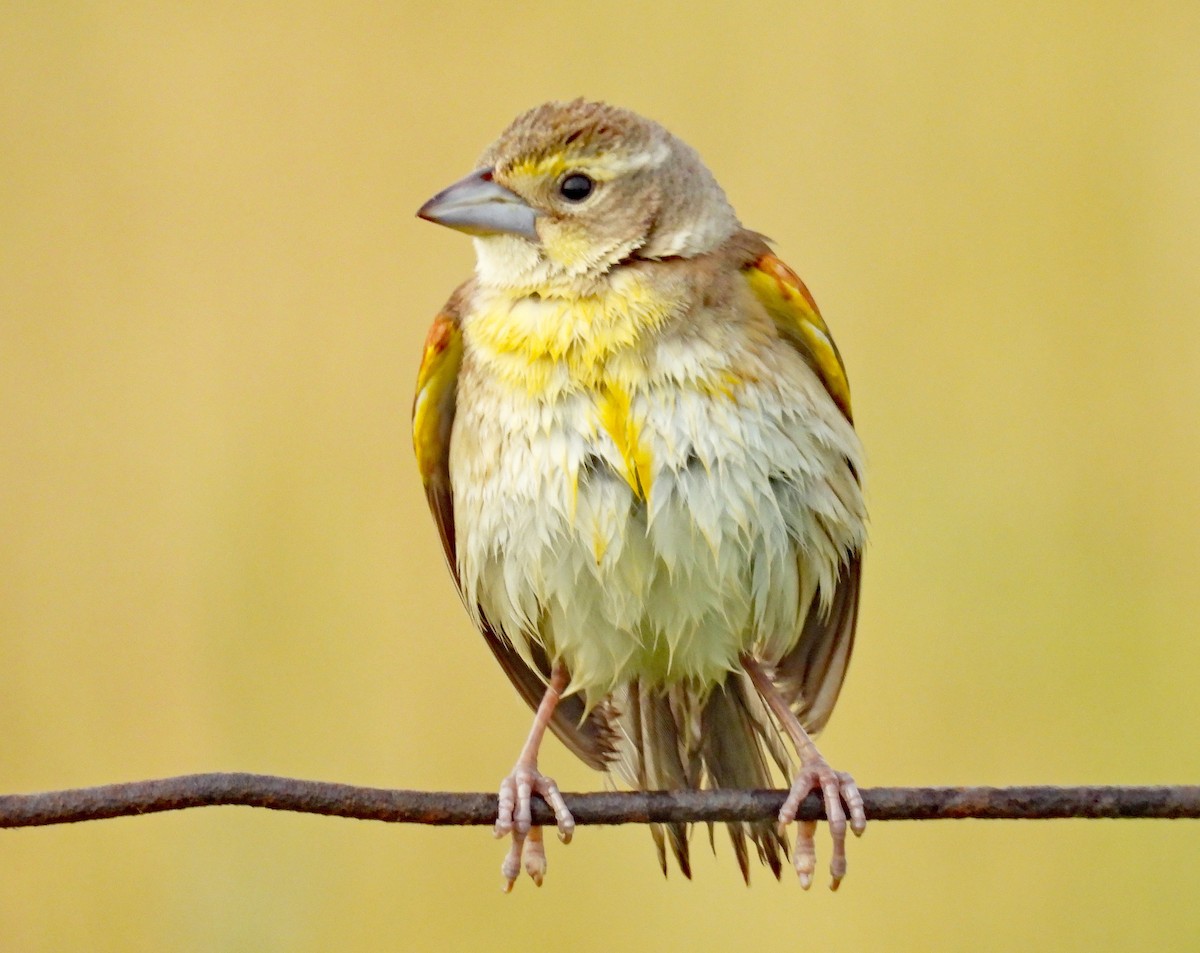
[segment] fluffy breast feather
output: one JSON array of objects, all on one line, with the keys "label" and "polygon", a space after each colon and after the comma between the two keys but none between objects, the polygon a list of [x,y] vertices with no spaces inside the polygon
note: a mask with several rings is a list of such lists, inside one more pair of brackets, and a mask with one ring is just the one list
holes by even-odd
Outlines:
[{"label": "fluffy breast feather", "polygon": [[[687,682],[702,688],[720,681],[746,650],[770,663],[794,646],[812,599],[829,600],[846,554],[862,546],[863,502],[853,469],[861,466],[858,439],[811,369],[778,335],[747,289],[744,300],[723,303],[718,310],[697,302],[683,316],[640,290],[642,324],[628,333],[611,316],[630,313],[623,303],[590,303],[581,310],[560,301],[522,301],[518,321],[504,322],[486,307],[464,320],[465,351],[450,456],[460,575],[467,606],[476,606],[522,651],[535,641],[564,661],[591,704],[635,677],[654,686]],[[588,324],[613,346],[600,348],[595,334],[579,335],[586,348],[574,346],[569,334]]]}]

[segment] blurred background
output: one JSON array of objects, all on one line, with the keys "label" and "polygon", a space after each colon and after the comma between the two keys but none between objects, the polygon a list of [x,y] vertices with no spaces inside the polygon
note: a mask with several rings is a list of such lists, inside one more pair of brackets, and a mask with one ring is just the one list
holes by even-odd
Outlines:
[{"label": "blurred background", "polygon": [[[602,97],[657,118],[702,152],[748,225],[766,233],[814,291],[846,357],[868,454],[872,533],[857,654],[823,749],[864,784],[1170,783],[1200,780],[1200,480],[1200,5],[1184,4],[928,2],[597,5],[289,3],[10,3],[0,15],[0,792],[34,791],[209,770],[246,770],[422,790],[491,790],[512,765],[530,716],[470,626],[453,590],[419,484],[407,433],[412,386],[428,321],[473,264],[468,240],[413,218],[419,203],[460,175],[515,113],[549,98]],[[1200,825],[1193,822],[877,823],[851,848],[849,880],[837,896],[757,875],[745,889],[723,836],[712,859],[698,831],[695,882],[660,876],[644,829],[584,829],[569,849],[551,842],[548,884],[499,894],[500,846],[482,829],[437,830],[222,808],[0,835],[0,947],[3,951],[522,949],[1062,950],[1193,949],[1199,932]],[[553,740],[542,762],[567,790],[597,789],[600,780]]]}]

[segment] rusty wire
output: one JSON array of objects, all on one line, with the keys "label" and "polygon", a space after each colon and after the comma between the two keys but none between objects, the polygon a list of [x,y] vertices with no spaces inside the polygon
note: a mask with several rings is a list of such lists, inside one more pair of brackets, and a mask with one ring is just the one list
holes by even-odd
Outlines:
[{"label": "rusty wire", "polygon": [[[0,795],[0,827],[15,828],[69,823],[210,806],[233,805],[399,823],[442,825],[490,825],[495,820],[496,794],[433,792],[383,789],[245,773],[204,773],[161,779],[41,793]],[[1111,818],[1200,818],[1200,785],[1173,786],[1075,787],[980,787],[872,788],[861,791],[870,820]],[[719,791],[608,792],[564,795],[579,825],[598,825],[658,822],[700,822],[768,819],[775,816],[785,795],[783,791]],[[824,819],[823,806],[814,794],[801,805],[800,819]],[[539,798],[534,801],[534,821],[553,825],[553,815]]]}]

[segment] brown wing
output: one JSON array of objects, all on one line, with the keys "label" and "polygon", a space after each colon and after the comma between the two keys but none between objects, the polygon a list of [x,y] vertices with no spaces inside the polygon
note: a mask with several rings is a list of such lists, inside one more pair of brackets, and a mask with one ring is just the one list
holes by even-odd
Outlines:
[{"label": "brown wing", "polygon": [[[435,319],[427,337],[413,405],[413,439],[419,468],[429,505],[439,530],[450,570],[458,584],[452,486],[448,465],[450,442],[456,407],[457,385],[463,350],[458,310],[465,289],[460,289]],[[580,696],[568,696],[559,703],[551,723],[552,730],[575,754],[592,767],[603,770],[614,753],[614,738],[604,709],[586,711]],[[482,631],[486,643],[522,697],[535,710],[542,699],[550,672],[550,663],[539,646],[532,648],[536,668],[531,668],[506,638],[492,628],[484,617]]]},{"label": "brown wing", "polygon": [[[842,568],[828,612],[822,612],[816,599],[811,606],[795,648],[781,659],[776,668],[774,680],[808,730],[819,731],[828,720],[843,683],[854,642],[859,600],[862,553],[852,553]],[[780,336],[799,351],[848,421],[852,422],[849,385],[841,357],[809,291],[799,277],[782,261],[768,252],[761,254],[742,269],[753,291],[773,319]]]}]

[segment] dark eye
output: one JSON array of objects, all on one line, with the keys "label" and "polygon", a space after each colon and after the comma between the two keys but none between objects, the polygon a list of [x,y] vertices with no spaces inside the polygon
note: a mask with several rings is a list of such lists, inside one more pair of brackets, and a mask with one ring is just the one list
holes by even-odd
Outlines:
[{"label": "dark eye", "polygon": [[593,191],[595,183],[589,176],[581,173],[571,173],[562,180],[559,186],[559,191],[563,198],[570,202],[580,202],[587,198]]}]

